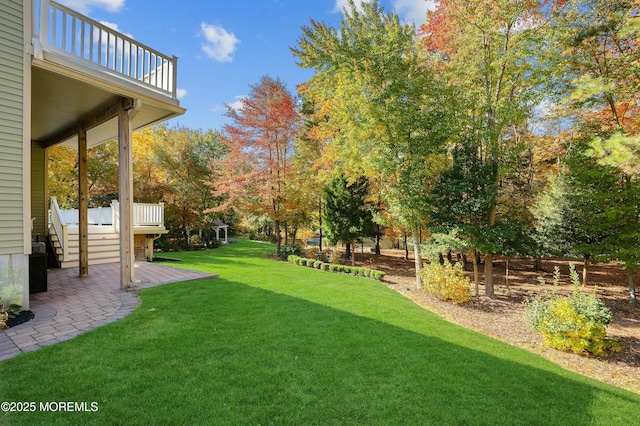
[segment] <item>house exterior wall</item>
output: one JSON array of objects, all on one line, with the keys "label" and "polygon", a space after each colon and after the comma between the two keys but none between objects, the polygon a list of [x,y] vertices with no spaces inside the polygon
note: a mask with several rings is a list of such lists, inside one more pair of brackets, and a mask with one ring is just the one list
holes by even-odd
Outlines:
[{"label": "house exterior wall", "polygon": [[23,253],[24,249],[23,216],[23,87],[24,83],[23,72],[23,13],[22,2],[17,0],[0,0],[0,8],[4,12],[0,16],[0,56],[4,59],[0,61],[0,116],[0,255]]},{"label": "house exterior wall", "polygon": [[25,160],[30,159],[30,152],[25,152],[25,141],[28,137],[28,130],[30,101],[25,96],[28,90],[25,77],[26,71],[25,40],[24,29],[27,15],[23,0],[0,0],[0,73],[1,77],[0,82],[0,296],[2,304],[17,303],[28,309],[28,273],[27,238],[25,232],[25,219],[28,215],[30,200],[25,200],[26,181],[28,180],[28,164]]}]

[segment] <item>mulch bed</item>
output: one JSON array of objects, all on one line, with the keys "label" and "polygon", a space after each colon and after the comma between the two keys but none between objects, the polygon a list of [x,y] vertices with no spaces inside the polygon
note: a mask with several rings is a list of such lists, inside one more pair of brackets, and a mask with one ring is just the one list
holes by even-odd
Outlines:
[{"label": "mulch bed", "polygon": [[[452,322],[538,354],[570,370],[625,389],[640,393],[640,305],[629,305],[626,271],[614,265],[592,265],[589,269],[589,283],[582,291],[589,294],[595,292],[613,312],[614,319],[607,329],[608,336],[618,341],[622,349],[603,358],[583,356],[559,351],[545,346],[541,336],[529,329],[524,320],[524,307],[523,302],[526,298],[552,288],[554,266],[560,267],[561,275],[559,293],[568,295],[573,289],[569,279],[569,260],[543,259],[542,271],[534,271],[532,261],[528,259],[514,259],[509,262],[509,289],[506,285],[504,260],[497,260],[494,264],[494,283],[496,298],[492,299],[484,296],[484,288],[480,284],[480,296],[472,297],[471,301],[462,305],[455,305],[416,289],[412,252],[408,261],[404,259],[404,250],[384,250],[380,257],[365,253],[365,262],[368,266],[384,271],[386,275],[384,281],[387,286],[411,299],[416,303]],[[576,272],[582,274],[582,263],[575,262]],[[537,282],[540,275],[549,283],[543,286]],[[361,264],[362,253],[356,253],[357,265]],[[481,272],[480,283],[485,279]],[[640,282],[640,276],[636,276],[636,282]],[[473,272],[467,271],[471,279]]]},{"label": "mulch bed", "polygon": [[8,328],[16,326],[29,321],[35,317],[35,315],[31,310],[20,311],[17,315],[10,314],[8,319],[6,320],[6,324]]}]

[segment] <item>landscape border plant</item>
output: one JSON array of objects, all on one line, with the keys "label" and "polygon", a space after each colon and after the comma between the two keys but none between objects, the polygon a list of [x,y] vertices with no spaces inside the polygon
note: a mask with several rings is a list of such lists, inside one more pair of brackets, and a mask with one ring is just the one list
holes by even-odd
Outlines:
[{"label": "landscape border plant", "polygon": [[470,300],[471,294],[471,282],[465,274],[460,263],[453,265],[449,262],[441,264],[433,262],[429,264],[425,264],[421,272],[421,276],[423,281],[423,287],[425,292],[438,296],[443,300],[450,300],[456,304],[461,304]]},{"label": "landscape border plant", "polygon": [[301,254],[301,247],[295,244],[283,244],[280,248],[280,253],[279,251],[278,255],[282,260],[286,260],[287,259],[289,255],[295,255],[300,256]]},{"label": "landscape border plant", "polygon": [[[612,312],[595,294],[587,295],[581,292],[579,286],[580,280],[573,263],[569,263],[570,277],[573,288],[572,294],[563,297],[557,293],[560,276],[559,268],[555,266],[553,278],[553,289],[535,297],[530,297],[523,302],[526,306],[525,319],[528,325],[534,330],[542,334],[546,345],[562,351],[572,350],[575,354],[605,356],[608,351],[620,351],[619,344],[614,340],[606,337],[606,328],[613,318]],[[544,285],[544,278],[538,277],[539,282]]]},{"label": "landscape border plant", "polygon": [[384,278],[386,272],[360,267],[328,263],[313,259],[304,258],[293,254],[287,257],[288,262],[301,266],[305,266],[329,272],[350,274],[352,275],[370,278],[380,281]]}]

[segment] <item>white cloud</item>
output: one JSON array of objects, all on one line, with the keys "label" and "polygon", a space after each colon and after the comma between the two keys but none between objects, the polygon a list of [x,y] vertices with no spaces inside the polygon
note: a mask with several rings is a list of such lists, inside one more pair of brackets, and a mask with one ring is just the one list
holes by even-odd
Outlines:
[{"label": "white cloud", "polygon": [[[417,26],[419,26],[425,22],[427,10],[434,10],[435,6],[433,0],[392,0],[392,8],[402,20],[408,23],[413,23]],[[336,0],[334,12],[342,12],[344,7],[349,10],[348,0]],[[356,0],[355,3],[357,8],[361,11],[362,4],[368,0]]]},{"label": "white cloud", "polygon": [[176,93],[177,98],[180,100],[186,96],[188,92],[187,91],[186,89],[177,88]]},{"label": "white cloud", "polygon": [[236,101],[231,103],[227,104],[226,105],[237,111],[241,109],[243,105],[242,102],[242,100],[246,98],[246,96],[237,96],[235,97]]},{"label": "white cloud", "polygon": [[434,10],[435,6],[432,0],[427,1],[423,0],[394,0],[393,7],[397,14],[406,22],[415,24],[417,27],[425,23],[426,19],[427,10]]},{"label": "white cloud", "polygon": [[243,95],[235,96],[236,101],[222,105],[216,105],[210,110],[214,113],[219,114],[223,114],[227,112],[229,107],[230,108],[238,112],[242,107],[242,99],[247,97]]},{"label": "white cloud", "polygon": [[126,33],[119,29],[119,28],[118,24],[109,22],[107,21],[100,21],[101,24],[111,29],[127,36],[128,37],[133,38],[133,35],[129,33]]},{"label": "white cloud", "polygon": [[[350,9],[348,0],[336,0],[335,8],[334,10],[335,12],[339,12],[341,13],[345,8],[348,12]],[[358,10],[361,10],[362,6],[361,6],[363,2],[367,1],[365,0],[355,0],[355,4]]]},{"label": "white cloud", "polygon": [[58,0],[63,4],[81,13],[86,14],[94,9],[101,9],[113,13],[118,12],[123,9],[126,0]]},{"label": "white cloud", "polygon": [[232,33],[227,32],[223,27],[205,23],[201,23],[201,33],[205,40],[201,45],[202,51],[211,59],[221,62],[229,62],[233,60],[232,56],[235,51],[240,40]]}]

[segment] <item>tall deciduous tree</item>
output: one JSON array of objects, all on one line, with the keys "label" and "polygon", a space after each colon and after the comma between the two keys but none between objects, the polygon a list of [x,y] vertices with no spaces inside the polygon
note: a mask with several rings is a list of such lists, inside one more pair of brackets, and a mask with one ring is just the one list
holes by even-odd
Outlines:
[{"label": "tall deciduous tree", "polygon": [[232,207],[246,210],[258,215],[266,215],[272,220],[275,226],[278,253],[280,249],[280,234],[281,224],[286,213],[283,207],[287,198],[286,183],[289,178],[294,139],[297,133],[300,119],[295,100],[282,81],[264,75],[258,84],[250,86],[250,94],[241,99],[238,110],[227,105],[227,115],[233,123],[225,126],[225,141],[229,150],[227,156],[219,163],[223,171],[223,179],[213,183],[215,196],[227,195],[227,199],[223,204],[211,211],[221,211]]},{"label": "tall deciduous tree", "polygon": [[521,149],[522,138],[528,113],[541,99],[537,68],[540,64],[536,57],[534,48],[540,39],[539,28],[547,24],[541,12],[545,2],[534,2],[527,0],[494,0],[486,3],[468,0],[443,0],[437,4],[435,11],[429,13],[428,20],[421,30],[426,50],[439,59],[438,66],[450,81],[458,87],[462,104],[460,111],[466,118],[466,135],[454,143],[461,144],[470,143],[477,151],[477,157],[495,172],[490,180],[482,184],[488,192],[498,194],[483,207],[484,231],[478,235],[489,251],[485,253],[485,294],[490,297],[495,297],[493,281],[493,256],[502,236],[500,222],[500,193],[501,183],[512,171],[510,167],[515,153]]},{"label": "tall deciduous tree", "polygon": [[164,190],[162,198],[166,203],[167,217],[175,220],[173,225],[179,229],[188,248],[192,234],[197,231],[207,245],[212,233],[211,227],[213,218],[208,215],[210,209],[215,208],[219,201],[211,192],[209,182],[214,181],[220,172],[213,167],[215,161],[221,158],[225,152],[225,148],[221,141],[220,134],[210,130],[206,132],[184,128],[167,129],[161,126],[156,133],[156,143],[154,147],[154,162],[163,172],[162,186]]},{"label": "tall deciduous tree", "polygon": [[292,162],[293,174],[289,184],[289,193],[297,209],[297,215],[301,218],[301,223],[315,229],[319,229],[319,249],[323,249],[323,236],[324,186],[330,176],[332,165],[325,162],[323,154],[326,150],[327,142],[318,123],[318,119],[315,115],[316,107],[309,97],[301,96],[300,108],[303,121],[295,145],[295,154]]},{"label": "tall deciduous tree", "polygon": [[421,265],[418,236],[427,214],[426,196],[438,164],[433,158],[442,148],[448,118],[441,97],[441,88],[428,63],[428,58],[421,56],[414,39],[415,31],[413,26],[401,24],[397,15],[384,13],[377,1],[365,2],[358,7],[350,0],[338,30],[325,24],[312,21],[310,27],[305,27],[297,48],[292,49],[300,67],[316,69],[316,73],[304,87],[304,94],[311,97],[318,106],[316,116],[326,138],[331,140],[323,156],[333,162],[336,173],[349,172],[354,176],[363,175],[386,182],[384,196],[392,216],[403,223],[405,228],[412,230],[416,268],[416,284],[420,286],[419,270]]},{"label": "tall deciduous tree", "polygon": [[68,209],[77,208],[78,204],[78,184],[77,157],[78,157],[77,150],[63,146],[56,146],[47,150],[48,158],[48,182],[50,195],[57,198],[57,202],[62,209]]}]

